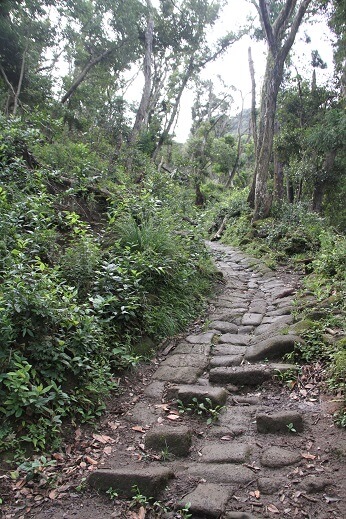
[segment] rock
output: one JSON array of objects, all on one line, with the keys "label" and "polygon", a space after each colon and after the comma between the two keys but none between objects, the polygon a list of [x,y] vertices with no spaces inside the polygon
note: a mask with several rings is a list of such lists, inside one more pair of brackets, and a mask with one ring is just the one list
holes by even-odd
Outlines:
[{"label": "rock", "polygon": [[212,353],[215,356],[242,355],[242,356],[246,353],[246,348],[243,346],[238,346],[240,345],[235,346],[231,344],[219,344],[221,345],[217,345],[213,348]]},{"label": "rock", "polygon": [[189,476],[202,478],[209,482],[218,483],[235,484],[240,485],[248,483],[254,479],[254,473],[249,469],[241,465],[224,463],[226,464],[214,464],[210,463],[206,464],[200,463],[190,464],[185,472]]},{"label": "rock", "polygon": [[223,406],[226,402],[228,394],[226,390],[223,388],[207,386],[185,385],[181,386],[176,386],[175,388],[171,388],[169,395],[174,395],[174,397],[180,400],[185,406],[192,402],[193,398],[197,398],[198,402],[203,402],[207,398],[211,399],[212,404],[217,405]]},{"label": "rock", "polygon": [[288,305],[281,308],[274,310],[268,311],[267,315],[271,317],[273,316],[277,316],[290,315],[294,309],[293,305]]},{"label": "rock", "polygon": [[259,414],[256,416],[257,430],[260,433],[290,433],[290,425],[291,423],[296,432],[303,432],[303,421],[302,417],[299,413],[292,411],[283,411],[271,415],[265,414]]},{"label": "rock", "polygon": [[278,318],[275,322],[268,324],[262,324],[258,326],[254,333],[256,335],[266,334],[270,336],[274,334],[279,334],[280,331],[286,329],[287,325],[293,322],[293,316],[291,315],[283,315],[285,316],[278,317]]},{"label": "rock", "polygon": [[250,444],[240,443],[224,443],[210,443],[205,447],[201,451],[202,455],[201,460],[202,462],[211,463],[243,463],[247,461],[251,453],[252,446]]},{"label": "rock", "polygon": [[131,467],[112,469],[94,470],[89,476],[87,482],[91,487],[99,490],[106,491],[110,488],[114,489],[123,497],[133,497],[133,486],[136,485],[142,494],[148,497],[152,497],[157,498],[160,493],[166,486],[169,480],[174,477],[174,473],[170,469],[163,467],[151,467],[142,468],[137,465]]},{"label": "rock", "polygon": [[253,333],[254,327],[252,326],[242,326],[238,327],[238,334],[250,334],[252,331]]},{"label": "rock", "polygon": [[157,400],[161,400],[164,392],[165,384],[164,382],[159,381],[155,381],[146,386],[146,387],[144,391],[144,395],[149,398],[155,399],[157,402]]},{"label": "rock", "polygon": [[195,516],[206,518],[217,518],[224,513],[227,503],[232,493],[232,488],[210,483],[205,483],[203,484],[199,484],[195,490],[189,494],[185,496],[183,500],[178,503],[178,508],[183,508],[188,503],[190,503],[189,511]]},{"label": "rock", "polygon": [[238,328],[235,324],[225,321],[212,321],[209,327],[222,332],[225,333],[229,333],[236,334],[238,330]]},{"label": "rock", "polygon": [[236,366],[240,365],[244,357],[244,355],[227,355],[225,356],[216,356],[212,358],[210,362],[210,366],[211,368],[224,366],[225,367],[232,366]]},{"label": "rock", "polygon": [[179,457],[183,457],[188,456],[191,445],[192,438],[192,434],[188,427],[182,426],[175,427],[163,425],[164,426],[156,426],[145,434],[145,447],[153,450],[157,452],[161,452],[167,450],[169,454]]},{"label": "rock", "polygon": [[333,480],[326,478],[315,476],[307,476],[302,482],[300,486],[300,488],[301,488],[308,493],[318,493],[323,491],[328,487],[334,486],[335,484]]},{"label": "rock", "polygon": [[288,481],[281,478],[274,477],[276,478],[262,477],[260,477],[257,482],[258,486],[258,488],[262,494],[267,495],[275,494],[280,488],[284,488]]},{"label": "rock", "polygon": [[274,337],[269,338],[251,346],[247,350],[245,356],[246,360],[251,361],[256,361],[266,359],[271,359],[280,358],[284,355],[293,351],[296,342],[301,342],[300,337],[293,335],[279,335]]},{"label": "rock", "polygon": [[219,339],[220,344],[221,343],[228,343],[234,345],[241,345],[246,346],[249,344],[251,337],[250,335],[241,334],[241,335],[237,334],[233,334],[227,333],[226,334],[222,334]]},{"label": "rock", "polygon": [[242,320],[242,325],[245,326],[259,326],[261,323],[263,318],[263,314],[255,313],[245,313]]},{"label": "rock", "polygon": [[186,339],[187,342],[193,344],[211,344],[216,333],[212,332],[207,332],[205,333],[194,335],[189,335]]},{"label": "rock", "polygon": [[200,355],[204,355],[208,356],[210,352],[211,348],[211,345],[201,344],[192,345],[190,344],[184,343],[180,343],[174,350],[174,354],[186,354],[188,355],[193,354]]},{"label": "rock", "polygon": [[203,355],[192,354],[188,355],[184,354],[174,354],[174,352],[169,356],[162,362],[161,366],[182,367],[187,367],[191,366],[194,367],[199,368],[203,371],[206,367],[208,363],[208,359],[207,356]]},{"label": "rock", "polygon": [[153,425],[151,424],[156,423],[161,413],[161,411],[153,406],[148,404],[144,402],[137,402],[130,411],[128,411],[124,417],[126,420],[137,425],[146,426]]},{"label": "rock", "polygon": [[191,384],[195,383],[197,379],[201,374],[203,372],[203,368],[191,367],[184,367],[176,368],[168,366],[160,366],[152,378],[162,381],[168,381],[177,383],[180,382],[186,384]]},{"label": "rock", "polygon": [[229,383],[237,385],[242,385],[255,386],[261,384],[265,381],[270,379],[272,375],[272,371],[265,366],[253,365],[245,365],[247,366],[231,367],[225,367],[213,368],[210,370],[209,377],[210,383],[215,384],[220,384],[220,385]]},{"label": "rock", "polygon": [[313,321],[308,319],[304,319],[290,326],[289,330],[289,334],[299,335],[305,332],[314,328],[314,323]]},{"label": "rock", "polygon": [[292,465],[297,463],[302,460],[300,452],[296,452],[274,446],[264,451],[261,457],[261,464],[266,467],[273,468],[280,468],[285,466]]}]

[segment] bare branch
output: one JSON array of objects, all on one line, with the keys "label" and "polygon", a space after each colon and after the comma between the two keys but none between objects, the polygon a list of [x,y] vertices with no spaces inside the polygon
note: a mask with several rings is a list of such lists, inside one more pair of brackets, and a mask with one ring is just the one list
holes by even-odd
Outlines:
[{"label": "bare branch", "polygon": [[277,18],[274,23],[273,26],[274,37],[277,38],[280,32],[281,28],[286,26],[290,16],[292,13],[296,5],[297,1],[298,0],[287,0],[284,6],[281,10],[277,17]]},{"label": "bare branch", "polygon": [[298,11],[291,25],[291,29],[281,50],[280,54],[281,62],[285,60],[293,44],[297,33],[303,18],[312,0],[303,0],[299,7]]},{"label": "bare branch", "polygon": [[274,54],[276,49],[276,41],[274,37],[273,30],[272,26],[270,22],[269,14],[266,1],[264,0],[259,0],[259,5],[261,20],[262,18],[264,28],[267,38],[268,43],[272,53]]}]

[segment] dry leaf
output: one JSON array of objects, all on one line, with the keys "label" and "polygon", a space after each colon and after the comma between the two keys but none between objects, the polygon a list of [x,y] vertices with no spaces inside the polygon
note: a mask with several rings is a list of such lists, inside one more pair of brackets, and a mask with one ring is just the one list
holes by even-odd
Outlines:
[{"label": "dry leaf", "polygon": [[230,436],[226,436],[228,435],[221,437],[221,440],[226,441],[231,441],[232,439],[232,437]]},{"label": "dry leaf", "polygon": [[117,430],[120,424],[119,422],[108,422],[108,426],[113,430]]},{"label": "dry leaf", "polygon": [[280,512],[276,506],[272,504],[271,504],[267,506],[268,511],[269,511],[276,514],[279,514]]},{"label": "dry leaf", "polygon": [[312,460],[316,459],[316,456],[311,454],[308,452],[306,453],[304,452],[301,454],[303,458]]},{"label": "dry leaf", "polygon": [[112,451],[112,447],[110,446],[106,446],[105,448],[104,446],[103,452],[108,455],[110,455]]},{"label": "dry leaf", "polygon": [[56,499],[57,493],[58,493],[56,489],[52,490],[50,493],[49,491],[48,497],[52,500]]},{"label": "dry leaf", "polygon": [[167,416],[167,420],[168,419],[172,421],[180,420],[180,416],[175,414],[170,414]]},{"label": "dry leaf", "polygon": [[131,428],[133,430],[137,432],[144,433],[146,432],[144,428],[143,430],[143,427],[139,426],[135,426]]},{"label": "dry leaf", "polygon": [[52,456],[55,460],[60,461],[64,461],[64,456],[60,453],[53,453]]},{"label": "dry leaf", "polygon": [[75,439],[78,440],[81,436],[81,429],[79,428],[77,428],[75,432]]},{"label": "dry leaf", "polygon": [[91,465],[97,465],[98,463],[99,462],[95,460],[88,456],[85,456],[85,460]]},{"label": "dry leaf", "polygon": [[254,492],[256,499],[259,499],[260,497],[260,491],[259,490],[255,490]]},{"label": "dry leaf", "polygon": [[104,444],[111,443],[115,443],[115,442],[114,438],[112,438],[106,435],[92,434],[93,438],[100,443]]}]

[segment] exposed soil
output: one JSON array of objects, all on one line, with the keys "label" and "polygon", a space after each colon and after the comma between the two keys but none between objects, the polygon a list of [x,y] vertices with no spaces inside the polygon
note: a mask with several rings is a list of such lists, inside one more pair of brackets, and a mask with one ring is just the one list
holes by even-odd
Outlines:
[{"label": "exposed soil", "polygon": [[[299,280],[296,275],[283,269],[275,273],[271,272],[260,263],[228,247],[213,243],[212,248],[218,267],[224,275],[218,295],[210,304],[208,315],[194,324],[187,334],[166,342],[155,359],[123,377],[120,382],[121,392],[108,402],[107,411],[95,429],[85,426],[71,430],[61,451],[53,455],[54,466],[44,465],[29,482],[24,477],[12,482],[5,467],[0,477],[3,515],[4,519],[17,518],[54,519],[72,518],[87,519],[118,517],[183,517],[177,510],[177,503],[190,501],[192,517],[236,517],[235,512],[243,512],[242,518],[298,518],[345,519],[346,477],[346,432],[336,427],[332,418],[336,404],[324,391],[322,364],[303,366],[298,378],[282,375],[288,367],[279,372],[274,366],[283,360],[275,352],[275,338],[282,336],[293,323],[292,302]],[[92,489],[88,483],[90,474],[98,474],[101,482],[105,472],[133,468],[137,470],[168,467],[174,474],[167,487],[159,496],[160,503],[170,510],[164,513],[151,505],[119,498],[115,495],[116,483],[107,493]],[[183,413],[179,413],[176,396],[187,385],[192,391],[204,388],[207,396],[214,388],[227,389],[227,401],[215,422],[208,425],[205,418],[190,414],[185,404]],[[159,426],[174,427],[178,432],[187,426],[192,437],[192,445],[187,457],[173,457],[170,452],[168,438],[167,449],[149,450],[146,446],[146,434]],[[259,416],[275,420],[266,433],[260,431]],[[279,415],[296,416],[280,430]],[[259,358],[254,361],[250,358],[254,351]],[[254,376],[260,377],[260,383],[255,383]],[[198,487],[198,494],[191,494]]]}]

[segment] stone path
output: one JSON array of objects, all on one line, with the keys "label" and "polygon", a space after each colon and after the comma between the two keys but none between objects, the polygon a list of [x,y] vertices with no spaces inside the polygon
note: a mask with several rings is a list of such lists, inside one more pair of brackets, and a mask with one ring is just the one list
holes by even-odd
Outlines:
[{"label": "stone path", "polygon": [[[319,402],[303,402],[290,399],[289,393],[273,382],[273,376],[296,370],[296,366],[283,362],[282,357],[293,350],[295,341],[301,340],[294,332],[292,311],[294,287],[283,281],[261,262],[223,245],[212,243],[212,248],[218,268],[224,273],[224,291],[211,303],[207,329],[188,336],[166,350],[162,360],[143,396],[125,416],[131,430],[138,430],[139,446],[144,455],[130,462],[119,446],[116,452],[89,474],[88,483],[92,488],[106,491],[113,488],[126,498],[134,494],[132,488],[135,483],[142,493],[169,502],[172,507],[190,503],[191,517],[238,519],[275,517],[282,518],[343,518],[346,507],[343,498],[345,472],[333,449],[346,449],[330,419],[322,416]],[[196,402],[205,402],[209,398],[213,409],[220,410],[219,420],[212,425],[185,412],[179,415],[176,400],[184,410]],[[326,430],[327,442],[320,443],[321,426],[324,419],[322,430]],[[115,512],[108,517],[118,517]]]}]

